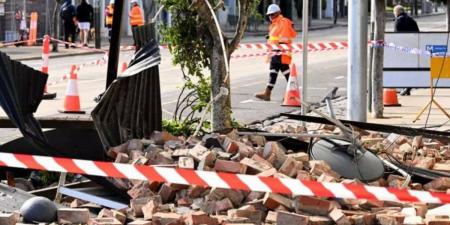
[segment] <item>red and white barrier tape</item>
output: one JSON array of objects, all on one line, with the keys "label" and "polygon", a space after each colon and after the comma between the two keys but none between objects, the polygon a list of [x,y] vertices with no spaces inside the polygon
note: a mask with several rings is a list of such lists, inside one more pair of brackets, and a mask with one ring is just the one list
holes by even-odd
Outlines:
[{"label": "red and white barrier tape", "polygon": [[261,177],[249,175],[179,169],[151,166],[136,165],[94,161],[74,159],[40,156],[6,153],[0,153],[0,166],[18,168],[71,173],[108,177],[142,180],[188,185],[199,185],[199,186],[241,190],[278,193],[282,194],[311,196],[340,198],[351,199],[365,199],[385,201],[419,202],[424,203],[440,203],[438,204],[450,203],[450,194],[434,192],[419,191],[403,189],[379,187],[355,184],[333,183],[301,180],[289,178]]},{"label": "red and white barrier tape", "polygon": [[[86,66],[95,65],[99,66],[104,65],[107,61],[107,59],[108,57],[106,53],[101,59],[99,59],[87,62],[77,65],[75,65],[76,67],[75,73],[79,74],[78,73],[82,68]],[[65,74],[58,80],[50,82],[47,83],[47,86],[50,86],[55,85],[62,82],[66,80],[70,77],[70,73],[66,74]]]},{"label": "red and white barrier tape", "polygon": [[[250,49],[271,50],[303,50],[303,44],[299,43],[285,44],[268,44],[258,43],[256,44],[252,43],[248,43],[250,44],[239,44],[238,48],[245,49]],[[347,48],[348,46],[348,42],[346,41],[342,41],[340,42],[327,42],[313,43],[309,43],[307,46],[308,51],[312,51],[326,49],[332,49]]]},{"label": "red and white barrier tape", "polygon": [[[6,47],[18,44],[28,43],[30,41],[28,40],[25,40],[23,41],[6,42],[0,42],[0,47]],[[39,41],[44,39],[42,38],[38,38],[40,39],[36,39],[36,41]]]},{"label": "red and white barrier tape", "polygon": [[[267,56],[272,56],[286,54],[282,52],[264,52],[260,53],[256,53],[240,54],[234,54],[230,57],[235,59],[244,58],[254,57]],[[341,46],[342,47],[334,48],[327,48],[321,49],[307,50],[310,52],[314,52],[331,51],[336,50],[347,49],[347,47]],[[300,50],[295,50],[290,52],[292,54],[300,53],[304,51]]]}]

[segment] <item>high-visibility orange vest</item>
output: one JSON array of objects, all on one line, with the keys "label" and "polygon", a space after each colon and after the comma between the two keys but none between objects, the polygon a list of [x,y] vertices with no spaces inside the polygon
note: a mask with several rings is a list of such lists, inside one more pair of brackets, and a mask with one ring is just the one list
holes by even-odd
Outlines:
[{"label": "high-visibility orange vest", "polygon": [[[279,16],[272,20],[272,22],[270,26],[269,27],[269,36],[268,43],[271,44],[291,44],[293,39],[295,38],[297,34],[293,26],[293,22],[289,19],[284,17],[280,14]],[[283,54],[282,54],[281,58],[282,64],[290,64],[292,59],[291,54],[292,56],[291,52],[287,52]]]},{"label": "high-visibility orange vest", "polygon": [[144,20],[141,9],[140,8],[138,5],[136,5],[132,7],[129,14],[130,20],[131,27],[132,26],[140,26],[144,25]]},{"label": "high-visibility orange vest", "polygon": [[113,4],[112,6],[111,4],[107,6],[106,15],[106,25],[108,26],[112,26],[113,22],[113,18],[114,10]]}]

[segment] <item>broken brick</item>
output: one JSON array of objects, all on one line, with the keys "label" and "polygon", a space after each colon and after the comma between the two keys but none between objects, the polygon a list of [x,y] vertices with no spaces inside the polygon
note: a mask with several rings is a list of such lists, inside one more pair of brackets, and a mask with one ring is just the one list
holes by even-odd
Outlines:
[{"label": "broken brick", "polygon": [[224,198],[226,198],[230,199],[234,206],[235,204],[236,206],[241,204],[245,197],[243,193],[239,190],[228,189],[218,188],[213,188],[210,192],[208,196],[208,199],[211,200],[220,200]]},{"label": "broken brick", "polygon": [[193,158],[189,157],[180,157],[178,161],[178,167],[184,169],[194,169],[195,167]]},{"label": "broken brick", "polygon": [[425,190],[432,190],[445,191],[450,188],[450,178],[448,177],[440,177],[435,179],[429,183],[428,183],[423,186]]},{"label": "broken brick", "polygon": [[117,219],[117,220],[123,224],[125,224],[127,218],[125,214],[121,212],[116,210],[112,210],[113,215],[111,216],[113,217]]},{"label": "broken brick", "polygon": [[159,213],[155,213],[152,218],[152,222],[159,225],[181,225],[185,223],[182,220],[182,216],[175,213],[169,213],[157,212]]},{"label": "broken brick", "polygon": [[149,183],[144,181],[137,185],[133,186],[134,187],[127,192],[130,197],[134,199],[139,198],[151,196],[153,195],[152,191],[151,191]]},{"label": "broken brick", "polygon": [[258,162],[252,159],[248,158],[245,158],[241,160],[240,163],[246,166],[247,166],[247,173],[250,174],[255,174],[263,172],[263,171],[271,169],[272,167],[260,162]]},{"label": "broken brick", "polygon": [[220,172],[225,172],[234,173],[245,174],[247,166],[242,164],[238,162],[229,161],[223,160],[216,160],[215,162],[214,169],[215,171]]},{"label": "broken brick", "polygon": [[278,169],[280,168],[286,159],[287,158],[286,154],[286,150],[279,142],[275,142],[271,141],[272,142],[267,142],[265,146],[264,147],[263,154],[263,158],[266,159],[267,159],[272,156],[275,156],[274,167]]},{"label": "broken brick", "polygon": [[297,171],[302,169],[303,167],[303,163],[295,160],[295,159],[291,157],[287,157],[283,164],[282,165],[279,170],[279,172],[284,174],[288,176],[289,177],[293,177],[297,175]]},{"label": "broken brick", "polygon": [[136,220],[127,224],[130,225],[152,225],[154,224],[150,221],[142,220]]},{"label": "broken brick", "polygon": [[219,223],[218,219],[210,217],[206,213],[199,211],[201,212],[197,212],[191,213],[188,215],[187,216],[184,221],[185,221],[186,225],[200,225],[204,224],[211,225],[218,225]]},{"label": "broken brick", "polygon": [[89,222],[90,225],[122,225],[122,223],[116,219],[114,218],[91,218]]},{"label": "broken brick", "polygon": [[151,200],[145,204],[142,208],[142,213],[144,217],[144,219],[152,219],[154,214],[158,211],[158,207],[160,206],[160,203],[156,201],[152,200]]},{"label": "broken brick", "polygon": [[294,201],[296,208],[296,212],[303,211],[316,215],[318,215],[327,216],[331,210],[332,205],[330,201],[326,200],[323,200],[318,198],[306,196],[300,196]]},{"label": "broken brick", "polygon": [[404,222],[405,216],[400,214],[377,214],[376,217],[377,220],[380,225],[402,225]]},{"label": "broken brick", "polygon": [[16,216],[12,213],[0,213],[0,224],[5,225],[16,225],[17,221],[18,223]]},{"label": "broken brick", "polygon": [[307,216],[305,216],[293,213],[285,212],[277,212],[276,220],[276,224],[279,225],[294,225],[292,224],[299,225],[308,225],[309,219]]},{"label": "broken brick", "polygon": [[193,185],[195,186],[191,186],[188,188],[188,192],[187,195],[192,198],[197,198],[201,196],[205,193],[207,189],[205,187],[197,185]]},{"label": "broken brick", "polygon": [[258,211],[253,208],[255,207],[251,207],[254,209],[229,209],[227,213],[228,217],[233,218],[239,217],[240,218],[247,218],[249,223],[259,224],[261,221],[263,216],[261,211]]},{"label": "broken brick", "polygon": [[333,224],[333,222],[330,218],[322,216],[309,216],[309,221],[308,225],[329,225]]},{"label": "broken brick", "polygon": [[446,162],[448,163],[438,163],[434,164],[433,168],[432,169],[434,170],[446,172],[450,172],[450,162]]},{"label": "broken brick", "polygon": [[426,157],[423,158],[416,158],[415,163],[414,161],[414,166],[420,168],[427,169],[432,169],[436,161],[434,158]]},{"label": "broken brick", "polygon": [[352,224],[350,222],[343,212],[339,209],[334,209],[327,215],[338,225],[348,225]]},{"label": "broken brick", "polygon": [[161,196],[162,203],[164,204],[172,201],[175,197],[175,190],[168,185],[167,184],[163,184],[160,188],[158,194],[159,195]]},{"label": "broken brick", "polygon": [[226,137],[223,142],[222,147],[227,153],[236,154],[239,150],[239,145],[234,141],[227,137]]},{"label": "broken brick", "polygon": [[58,219],[58,223],[63,224],[85,224],[89,222],[90,218],[90,214],[88,209],[82,208],[84,209],[78,208],[60,208],[62,209],[58,209],[57,213]]},{"label": "broken brick", "polygon": [[313,160],[309,162],[310,168],[311,166],[310,173],[313,175],[319,176],[325,173],[336,178],[337,178],[341,177],[336,172],[332,170],[329,164],[322,160]]},{"label": "broken brick", "polygon": [[287,208],[290,209],[292,208],[292,200],[289,199],[281,195],[273,193],[266,193],[263,200],[263,204],[268,208],[274,210],[279,206],[282,205]]},{"label": "broken brick", "polygon": [[216,212],[220,212],[228,210],[233,208],[233,204],[229,198],[225,198],[223,199],[215,202],[215,206],[214,209]]}]

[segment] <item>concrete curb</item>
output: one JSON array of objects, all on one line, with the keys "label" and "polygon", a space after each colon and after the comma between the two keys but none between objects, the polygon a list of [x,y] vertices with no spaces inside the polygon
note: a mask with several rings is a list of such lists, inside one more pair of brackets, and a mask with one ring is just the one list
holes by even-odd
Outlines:
[{"label": "concrete curb", "polygon": [[[96,52],[81,52],[77,53],[72,53],[62,54],[52,55],[50,52],[50,59],[59,58],[70,57],[74,56],[91,55],[98,54],[102,54],[104,53]],[[21,57],[16,57],[18,58],[12,57],[12,59],[22,61],[37,60],[42,59],[42,56],[38,55],[40,56]]]}]

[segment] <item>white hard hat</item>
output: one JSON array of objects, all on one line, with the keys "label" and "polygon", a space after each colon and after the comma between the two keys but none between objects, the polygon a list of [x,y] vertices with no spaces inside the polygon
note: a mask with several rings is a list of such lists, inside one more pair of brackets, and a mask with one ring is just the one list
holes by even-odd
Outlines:
[{"label": "white hard hat", "polygon": [[131,4],[136,3],[138,3],[138,1],[136,0],[130,0],[130,2]]},{"label": "white hard hat", "polygon": [[110,4],[114,4],[116,2],[114,0],[110,0]]},{"label": "white hard hat", "polygon": [[272,4],[270,5],[269,5],[266,15],[269,15],[274,13],[279,12],[281,11],[280,7],[276,4]]}]

